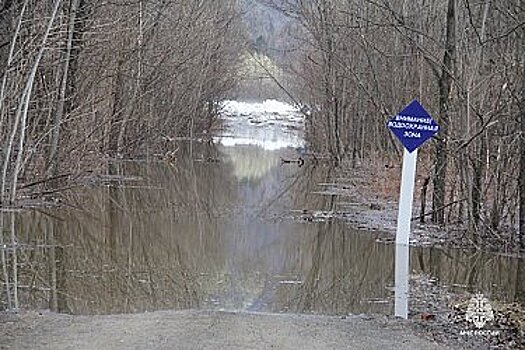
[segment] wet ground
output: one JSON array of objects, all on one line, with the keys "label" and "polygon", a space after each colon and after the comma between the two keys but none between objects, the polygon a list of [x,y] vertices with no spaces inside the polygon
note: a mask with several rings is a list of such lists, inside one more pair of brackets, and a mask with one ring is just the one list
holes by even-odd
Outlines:
[{"label": "wet ground", "polygon": [[[303,155],[302,120],[300,114],[274,103],[256,105],[231,103],[225,110],[225,131],[212,143],[182,143],[174,145],[175,155],[168,160],[120,161],[111,164],[109,174],[101,178],[103,183],[70,191],[62,208],[4,213],[5,222],[15,221],[17,250],[6,244],[9,297],[13,303],[15,282],[21,308],[47,309],[74,314],[108,314],[180,309],[203,309],[334,315],[373,313],[388,315],[393,313],[393,299],[395,245],[378,243],[386,234],[357,229],[345,220],[291,220],[289,213],[306,211],[333,212],[343,207],[359,215],[359,205],[350,206],[347,196],[322,193],[323,184],[334,182],[334,170],[327,164],[311,162]],[[525,301],[525,261],[468,250],[420,247],[411,249],[411,274],[427,274],[456,292],[481,292],[490,299],[504,302]],[[0,296],[0,308],[6,308],[8,301],[5,283]],[[17,270],[13,271],[12,258],[17,255]],[[300,157],[305,157],[305,164],[293,163]],[[7,229],[4,233],[6,242],[11,234]]]}]

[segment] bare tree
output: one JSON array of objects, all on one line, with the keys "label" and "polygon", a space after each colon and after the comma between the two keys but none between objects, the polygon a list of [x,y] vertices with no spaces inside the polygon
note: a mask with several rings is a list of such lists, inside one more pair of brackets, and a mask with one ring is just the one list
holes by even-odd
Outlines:
[{"label": "bare tree", "polygon": [[384,126],[384,121],[415,96],[419,98],[441,125],[441,131],[433,141],[434,148],[424,147],[421,155],[421,175],[433,179],[432,208],[428,213],[436,224],[454,223],[469,231],[472,239],[504,231],[508,240],[518,221],[518,189],[519,168],[515,159],[521,157],[513,126],[521,102],[516,104],[522,72],[518,70],[521,54],[516,44],[522,25],[522,2],[515,0],[476,2],[450,0],[446,2],[378,1],[361,0],[345,1],[309,1],[273,0],[268,2],[292,19],[290,32],[294,35],[287,68],[296,81],[294,95],[312,107],[307,119],[307,139],[314,150],[342,160],[342,165],[389,163],[399,155],[399,147]]},{"label": "bare tree", "polygon": [[62,78],[59,87],[59,93],[57,106],[54,115],[52,127],[52,133],[49,159],[48,163],[49,163],[47,171],[48,175],[52,175],[55,171],[57,164],[57,160],[58,146],[60,138],[60,132],[66,110],[66,98],[70,97],[66,95],[68,91],[68,86],[73,78],[70,77],[70,64],[72,60],[77,58],[72,57],[73,49],[73,40],[75,36],[75,27],[77,19],[77,8],[78,10],[80,0],[73,0],[70,2],[69,15],[69,21],[67,29],[67,38],[65,46],[62,71]]},{"label": "bare tree", "polygon": [[445,203],[446,180],[448,156],[448,150],[450,119],[450,96],[456,51],[456,0],[448,0],[446,27],[446,38],[442,72],[438,83],[439,89],[439,119],[441,127],[438,141],[435,152],[435,173],[433,181],[433,214],[432,218],[435,223],[443,224],[445,221],[445,213],[444,209]]},{"label": "bare tree", "polygon": [[[523,70],[521,80],[521,100],[520,125],[520,129],[521,133],[520,138],[520,168],[518,184],[520,196],[519,228],[519,237],[521,248],[525,249],[525,62],[523,61],[523,57],[525,57],[525,25],[522,30],[522,59]],[[525,15],[523,20],[525,24]]]}]

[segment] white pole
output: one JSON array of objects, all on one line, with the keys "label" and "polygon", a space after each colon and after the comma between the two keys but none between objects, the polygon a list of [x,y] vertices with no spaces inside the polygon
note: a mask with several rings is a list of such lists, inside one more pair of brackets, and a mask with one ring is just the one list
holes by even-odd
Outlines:
[{"label": "white pole", "polygon": [[411,222],[412,212],[413,198],[415,182],[417,155],[418,150],[417,149],[410,153],[405,148],[404,152],[402,173],[398,217],[397,225],[396,244],[402,244],[409,245],[409,238]]},{"label": "white pole", "polygon": [[411,221],[417,158],[417,149],[410,153],[405,148],[404,152],[400,195],[396,239],[395,279],[395,316],[408,319],[408,289],[409,285],[408,281],[409,271],[409,241]]},{"label": "white pole", "polygon": [[409,245],[396,244],[395,269],[395,316],[407,319],[408,317],[408,311],[409,277]]}]

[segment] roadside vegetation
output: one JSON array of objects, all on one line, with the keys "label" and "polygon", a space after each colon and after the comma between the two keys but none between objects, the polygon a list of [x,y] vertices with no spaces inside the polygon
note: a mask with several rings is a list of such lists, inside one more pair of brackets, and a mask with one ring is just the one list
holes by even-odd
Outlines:
[{"label": "roadside vegetation", "polygon": [[125,157],[134,157],[172,151],[174,139],[178,137],[195,137],[209,134],[218,116],[218,103],[237,82],[237,69],[242,56],[244,30],[237,1],[162,1],[154,0],[108,1],[65,0],[43,1],[0,1],[0,202],[3,206],[19,204],[21,187],[35,197],[64,189],[71,178],[85,171],[106,165],[108,160]]},{"label": "roadside vegetation", "polygon": [[277,60],[286,66],[293,79],[285,84],[296,98],[310,108],[307,123],[307,138],[313,151],[328,157],[336,164],[348,168],[371,164],[372,168],[398,166],[402,152],[401,146],[385,126],[387,120],[416,97],[442,126],[440,133],[420,151],[418,181],[421,209],[419,221],[461,229],[474,246],[482,246],[487,237],[514,246],[516,251],[525,247],[525,106],[524,98],[525,10],[523,1],[513,0],[476,2],[459,0],[433,2],[397,0],[393,1],[356,0],[352,1],[320,0],[307,1],[265,0],[267,4],[287,18],[288,50],[282,50],[282,43],[277,43],[277,53],[287,52],[285,56],[277,55]]}]

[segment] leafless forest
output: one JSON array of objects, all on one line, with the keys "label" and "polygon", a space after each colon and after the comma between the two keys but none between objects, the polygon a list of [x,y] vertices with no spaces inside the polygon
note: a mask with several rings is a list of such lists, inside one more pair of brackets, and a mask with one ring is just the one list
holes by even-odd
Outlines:
[{"label": "leafless forest", "polygon": [[17,204],[21,192],[34,196],[65,190],[74,175],[103,169],[108,159],[142,156],[151,153],[170,153],[175,138],[207,138],[218,123],[218,102],[233,95],[242,75],[238,72],[249,55],[259,54],[270,59],[278,70],[264,71],[290,101],[306,106],[307,140],[314,153],[330,156],[336,166],[353,167],[372,162],[389,164],[398,162],[401,149],[385,126],[386,120],[414,98],[418,98],[441,125],[441,133],[420,153],[421,190],[428,188],[428,217],[433,223],[465,225],[474,244],[484,235],[509,234],[507,239],[525,244],[518,233],[525,231],[525,109],[524,105],[525,3],[521,0],[442,0],[289,0],[271,1],[133,0],[129,1],[81,0],[0,0],[0,165],[0,200],[3,205]]},{"label": "leafless forest", "polygon": [[291,87],[298,99],[311,106],[312,114],[307,120],[307,137],[315,151],[328,153],[336,163],[353,166],[364,161],[398,162],[401,148],[385,126],[386,121],[414,98],[418,98],[440,124],[442,130],[420,156],[420,172],[422,195],[430,183],[428,197],[433,204],[427,212],[433,223],[465,225],[473,242],[486,235],[498,235],[503,231],[511,234],[508,239],[525,242],[515,234],[519,229],[525,235],[525,148],[524,144],[525,110],[523,101],[525,42],[525,2],[517,0],[491,1],[450,0],[446,1],[368,0],[341,1],[333,0],[292,1],[269,1],[272,6],[292,19],[288,29],[292,44],[285,61],[293,79]]},{"label": "leafless forest", "polygon": [[2,77],[0,104],[0,132],[2,152],[1,203],[16,202],[19,185],[68,176],[91,168],[110,158],[142,155],[150,150],[167,149],[173,138],[179,136],[192,137],[206,133],[213,127],[217,112],[217,104],[235,84],[235,72],[244,43],[237,1],[158,1],[154,0],[112,1],[70,1],[0,1],[0,34]]}]

